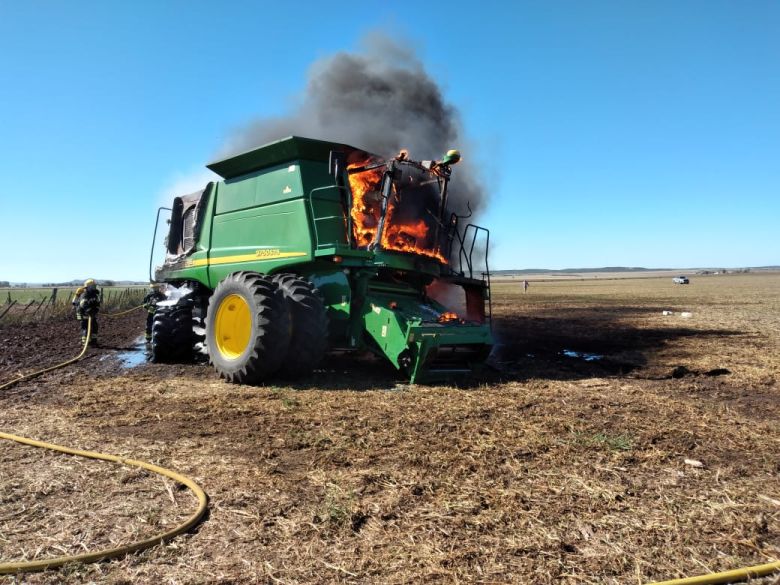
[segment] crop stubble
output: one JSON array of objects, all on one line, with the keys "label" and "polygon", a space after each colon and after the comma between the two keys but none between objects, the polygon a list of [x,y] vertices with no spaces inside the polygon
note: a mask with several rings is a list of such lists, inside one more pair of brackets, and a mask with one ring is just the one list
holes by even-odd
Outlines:
[{"label": "crop stubble", "polygon": [[[25,577],[27,583],[138,582],[221,583],[418,582],[637,583],[764,562],[780,557],[780,333],[780,274],[696,278],[687,286],[673,286],[668,278],[532,283],[527,295],[514,283],[497,283],[493,290],[498,346],[491,371],[460,386],[406,386],[376,362],[337,358],[309,379],[259,388],[226,385],[204,365],[148,365],[126,371],[104,354],[130,347],[142,324],[142,315],[131,315],[112,325],[110,349],[98,350],[79,365],[14,388],[0,398],[0,429],[27,436],[149,460],[193,476],[211,496],[210,517],[198,530],[167,545],[117,561]],[[193,497],[155,476],[0,442],[0,560],[92,550],[148,535],[186,516],[195,504]],[[75,325],[54,323],[23,356],[10,349],[22,329],[0,329],[2,379],[76,349],[62,340]],[[603,357],[592,361],[564,355],[562,350]]]}]

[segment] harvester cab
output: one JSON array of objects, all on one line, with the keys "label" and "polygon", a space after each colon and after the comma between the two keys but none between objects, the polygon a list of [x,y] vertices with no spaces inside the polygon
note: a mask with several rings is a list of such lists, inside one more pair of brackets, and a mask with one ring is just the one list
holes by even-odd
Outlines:
[{"label": "harvester cab", "polygon": [[173,302],[161,303],[152,328],[152,356],[159,361],[186,358],[193,345],[201,341],[219,375],[233,382],[258,383],[277,372],[294,376],[317,367],[328,349],[373,351],[414,381],[428,381],[470,371],[485,360],[492,345],[490,317],[489,231],[470,223],[463,227],[448,202],[448,188],[453,166],[460,158],[458,151],[450,151],[439,161],[412,161],[404,150],[389,160],[348,145],[293,136],[207,166],[224,180],[209,183],[201,192],[174,198],[164,260],[153,280],[168,283]]}]

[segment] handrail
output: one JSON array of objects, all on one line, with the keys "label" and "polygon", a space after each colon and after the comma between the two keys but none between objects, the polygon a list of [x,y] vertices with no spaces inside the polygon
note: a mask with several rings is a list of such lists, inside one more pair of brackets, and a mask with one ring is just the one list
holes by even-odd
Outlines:
[{"label": "handrail", "polygon": [[[315,244],[314,248],[326,247],[333,244],[320,245],[317,223],[317,221],[323,219],[330,219],[340,217],[335,215],[324,217],[315,217],[315,213],[313,203],[314,200],[334,202],[330,199],[319,197],[315,197],[313,193],[333,189],[340,191],[345,190],[345,187],[333,184],[315,188],[310,190],[308,200],[314,233]],[[347,214],[349,224],[347,234],[347,240],[349,243],[349,231],[351,228],[350,214]]]},{"label": "handrail", "polygon": [[153,274],[152,273],[153,257],[157,231],[160,217],[160,212],[164,210],[172,211],[172,208],[162,206],[158,208],[157,213],[154,231],[151,249],[150,253],[149,268],[149,282],[154,282]]},{"label": "handrail", "polygon": [[459,255],[459,268],[461,273],[464,273],[463,268],[463,262],[465,261],[468,271],[469,278],[473,278],[474,269],[473,260],[473,256],[476,240],[480,232],[485,232],[486,241],[485,254],[485,269],[489,275],[489,241],[490,233],[488,229],[470,222],[463,231],[463,235],[457,234],[460,246]]}]

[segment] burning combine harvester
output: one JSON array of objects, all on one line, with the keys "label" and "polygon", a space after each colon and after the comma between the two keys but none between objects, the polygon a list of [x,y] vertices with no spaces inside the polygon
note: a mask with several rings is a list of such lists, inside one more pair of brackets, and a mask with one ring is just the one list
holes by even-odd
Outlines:
[{"label": "burning combine harvester", "polygon": [[[152,332],[152,356],[157,362],[191,359],[194,344],[204,341],[212,364],[222,377],[237,383],[257,383],[278,371],[290,375],[303,374],[317,367],[327,350],[369,350],[385,358],[414,382],[465,372],[484,361],[491,349],[489,271],[486,257],[489,232],[476,225],[459,226],[459,216],[449,210],[447,192],[452,167],[460,158],[458,151],[450,151],[439,161],[414,162],[404,150],[390,161],[347,145],[292,136],[207,166],[225,180],[209,183],[202,192],[174,198],[164,265],[156,269],[155,281],[167,283],[177,293],[158,305]],[[484,252],[484,272],[477,272],[472,257],[477,243]]]}]

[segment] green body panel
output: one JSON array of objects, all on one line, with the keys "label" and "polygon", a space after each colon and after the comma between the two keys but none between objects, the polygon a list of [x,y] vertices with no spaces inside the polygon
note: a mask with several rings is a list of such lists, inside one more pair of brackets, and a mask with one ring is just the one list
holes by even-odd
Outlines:
[{"label": "green body panel", "polygon": [[[194,246],[181,256],[169,257],[156,274],[157,280],[172,282],[198,281],[208,292],[232,272],[245,271],[262,273],[295,272],[311,280],[322,293],[330,324],[331,346],[358,349],[369,349],[385,356],[395,367],[408,373],[412,381],[426,379],[428,360],[442,347],[463,345],[489,349],[492,342],[489,324],[438,323],[437,319],[446,309],[426,296],[423,283],[441,276],[441,264],[428,257],[381,250],[358,250],[350,247],[348,232],[347,195],[329,172],[328,158],[331,151],[364,154],[361,150],[335,143],[292,137],[207,166],[222,176],[198,209],[200,215]],[[417,275],[408,282],[382,281],[381,275],[390,273]]]},{"label": "green body panel", "polygon": [[390,251],[379,250],[374,253],[373,265],[379,267],[383,267],[426,274],[432,276],[439,276],[441,273],[441,266],[437,261],[427,257]]},{"label": "green body panel", "polygon": [[222,183],[216,198],[216,207],[214,211],[216,216],[249,208],[253,208],[302,198],[303,190],[300,166],[296,163],[280,165],[254,172],[237,179],[227,179]]},{"label": "green body panel", "polygon": [[327,162],[307,161],[301,167],[301,177],[306,189],[305,195],[310,203],[314,246],[315,250],[333,247],[337,247],[342,253],[350,250],[347,237],[346,221],[343,190],[338,188],[328,170]]},{"label": "green body panel", "polygon": [[425,324],[421,323],[409,327],[407,338],[408,345],[413,348],[414,361],[410,368],[409,374],[411,382],[420,381],[429,381],[446,378],[453,373],[462,373],[456,369],[446,369],[436,370],[429,367],[429,358],[442,347],[454,348],[469,347],[476,349],[461,365],[471,369],[482,364],[487,357],[494,342],[490,326],[485,324],[453,323],[445,323]]},{"label": "green body panel", "polygon": [[230,179],[246,175],[254,171],[267,168],[293,160],[305,160],[327,162],[331,151],[335,150],[346,154],[366,152],[359,149],[343,144],[295,136],[291,136],[234,156],[230,158],[208,164],[207,167],[225,179]]},{"label": "green body panel", "polygon": [[[209,277],[209,267],[205,264],[200,264],[182,269],[181,273],[184,278],[197,281],[208,286],[210,282]],[[208,257],[208,250],[197,250],[190,258],[190,262],[197,263],[206,262]]]},{"label": "green body panel", "polygon": [[[493,342],[490,326],[483,324],[455,322],[440,323],[436,320],[446,309],[434,301],[413,295],[406,296],[396,293],[370,291],[364,309],[363,319],[366,336],[371,340],[373,347],[388,358],[395,367],[406,371],[412,383],[423,380],[431,380],[436,371],[428,371],[425,366],[429,357],[441,347],[466,346],[477,348],[484,348],[484,352],[476,351],[473,356],[486,355]],[[401,363],[403,354],[408,354],[408,364]],[[462,366],[471,366],[471,363],[465,362]]]},{"label": "green body panel", "polygon": [[337,345],[347,345],[351,311],[352,295],[352,288],[347,274],[340,269],[334,271],[331,264],[331,268],[321,267],[320,271],[310,272],[304,274],[318,289],[322,294],[328,315],[331,341]]},{"label": "green body panel", "polygon": [[209,279],[213,287],[230,273],[241,270],[269,273],[277,272],[279,268],[312,261],[311,240],[308,236],[310,231],[303,200],[297,199],[216,215],[212,225],[212,239],[214,243],[209,254]]},{"label": "green body panel", "polygon": [[[312,261],[318,233],[321,238],[321,246],[348,251],[343,209],[339,193],[327,171],[327,163],[315,161],[288,161],[280,165],[256,171],[240,178],[228,179],[217,184],[204,210],[195,250],[182,259],[163,267],[158,273],[159,280],[194,280],[212,289],[229,274],[241,270],[272,273]],[[315,189],[315,198],[307,195]]]}]

